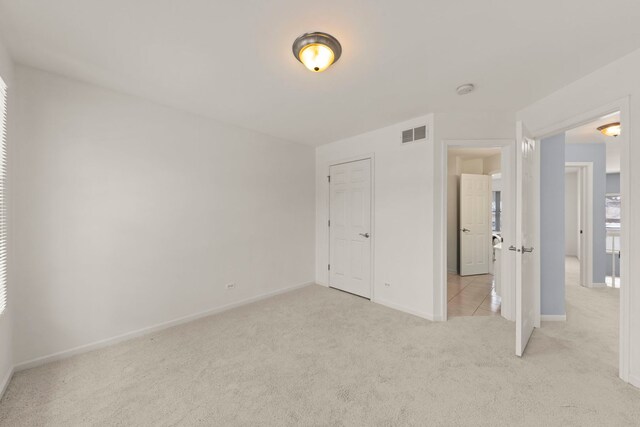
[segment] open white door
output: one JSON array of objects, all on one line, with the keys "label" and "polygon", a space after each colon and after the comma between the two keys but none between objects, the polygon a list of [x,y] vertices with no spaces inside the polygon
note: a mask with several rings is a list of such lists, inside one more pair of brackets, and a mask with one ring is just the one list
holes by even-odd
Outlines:
[{"label": "open white door", "polygon": [[578,174],[580,191],[580,231],[580,285],[586,287],[593,287],[592,267],[593,259],[593,163],[586,162],[580,165]]},{"label": "open white door", "polygon": [[536,142],[527,131],[522,122],[517,122],[516,177],[516,246],[508,248],[516,252],[516,356],[522,356],[535,326],[539,326],[540,311],[539,306],[539,255],[536,248],[538,232],[538,215],[539,201],[537,180],[539,179],[537,171],[538,163],[538,148]]},{"label": "open white door", "polygon": [[367,298],[371,298],[371,159],[357,161],[330,166],[330,244],[329,285],[334,288]]},{"label": "open white door", "polygon": [[460,178],[460,207],[459,211],[460,219],[459,237],[460,257],[460,276],[484,274],[489,273],[489,259],[492,238],[490,217],[491,207],[491,200],[490,175],[462,174]]},{"label": "open white door", "polygon": [[586,171],[583,167],[578,170],[578,183],[579,213],[579,243],[578,254],[580,265],[580,286],[588,286],[586,279],[587,279],[587,273],[586,269],[587,265],[587,246],[588,244],[586,240],[588,230],[587,227],[587,217],[586,219],[587,204]]}]

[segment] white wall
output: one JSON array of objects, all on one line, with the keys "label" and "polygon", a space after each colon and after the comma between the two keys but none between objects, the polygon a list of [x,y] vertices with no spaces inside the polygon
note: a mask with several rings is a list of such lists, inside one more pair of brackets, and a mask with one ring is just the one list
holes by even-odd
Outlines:
[{"label": "white wall", "polygon": [[[13,272],[10,264],[8,267],[7,302],[7,306],[4,312],[0,316],[0,398],[7,384],[13,365],[12,318],[14,303],[14,295],[15,287],[13,281]],[[0,41],[0,76],[7,86],[8,108],[7,125],[8,164],[9,174],[13,168],[11,162],[16,145],[14,136],[15,134],[15,113],[16,89],[14,85],[14,67],[8,53]],[[10,175],[7,180],[9,206],[7,210],[8,220],[9,245],[8,246],[9,253],[8,262],[12,263],[12,249],[11,242],[13,234],[12,229],[12,223],[13,217],[11,211],[12,204],[10,195],[12,183]]]},{"label": "white wall", "polygon": [[458,215],[459,195],[458,193],[461,170],[461,159],[459,156],[449,155],[447,159],[448,163],[447,172],[448,174],[447,191],[447,266],[448,272],[457,273],[459,260],[458,247]]},{"label": "white wall", "polygon": [[[401,131],[426,124],[432,130],[433,116],[429,115],[319,147],[316,152],[316,281],[325,285],[329,282],[327,268],[329,247],[327,221],[328,217],[328,187],[327,176],[330,165],[346,160],[374,155],[374,175],[374,228],[371,232],[374,246],[373,300],[427,318],[432,318],[433,220],[431,203],[433,199],[433,161],[432,140],[401,145]],[[388,288],[385,283],[392,284]]]},{"label": "white wall", "polygon": [[463,159],[462,164],[461,173],[466,174],[484,174],[484,165],[482,157],[477,159]]},{"label": "white wall", "polygon": [[[622,118],[623,130],[630,138],[630,151],[622,161],[627,163],[628,178],[630,183],[640,182],[640,169],[630,166],[640,163],[640,78],[640,49],[596,71],[552,94],[519,112],[518,117],[522,119],[530,130],[537,134],[549,131],[551,127],[577,116],[612,103],[629,95],[630,111],[629,116]],[[630,318],[628,325],[623,325],[622,334],[627,326],[629,331],[629,365],[628,380],[640,388],[640,280],[640,265],[637,261],[640,257],[640,227],[633,225],[640,223],[640,187],[632,184],[629,188],[622,188],[626,204],[624,208],[630,217],[622,220],[630,235],[628,254],[621,261],[629,260],[627,266],[630,274],[629,283],[624,284],[622,303],[629,305]]]},{"label": "white wall", "polygon": [[483,169],[485,174],[492,174],[497,173],[501,171],[501,166],[502,154],[496,154],[489,157],[484,158]]},{"label": "white wall", "polygon": [[565,230],[565,255],[570,256],[578,256],[579,219],[578,215],[579,211],[578,200],[578,186],[577,173],[574,171],[565,173]]},{"label": "white wall", "polygon": [[[15,168],[14,227],[15,242],[14,285],[11,295],[15,310],[15,360],[20,363],[77,347],[313,281],[314,271],[314,148],[286,142],[93,86],[25,67],[16,68],[20,95],[20,147],[14,155]],[[235,282],[238,288],[227,291],[225,283]]]}]

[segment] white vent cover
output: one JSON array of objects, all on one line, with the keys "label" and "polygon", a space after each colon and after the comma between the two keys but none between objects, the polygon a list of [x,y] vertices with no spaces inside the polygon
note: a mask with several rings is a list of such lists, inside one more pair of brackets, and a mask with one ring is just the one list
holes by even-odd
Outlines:
[{"label": "white vent cover", "polygon": [[402,144],[424,140],[427,138],[427,129],[426,125],[402,131]]},{"label": "white vent cover", "polygon": [[414,129],[414,140],[416,141],[421,140],[426,138],[426,126],[427,125],[415,128]]},{"label": "white vent cover", "polygon": [[408,129],[410,130],[406,130],[402,131],[402,141],[403,145],[405,143],[411,142],[414,140],[413,129]]}]

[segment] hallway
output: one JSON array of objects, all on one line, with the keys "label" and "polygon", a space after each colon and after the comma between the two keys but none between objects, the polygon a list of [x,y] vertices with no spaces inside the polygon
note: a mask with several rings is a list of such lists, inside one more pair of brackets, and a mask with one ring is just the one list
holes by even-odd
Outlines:
[{"label": "hallway", "polygon": [[619,345],[619,307],[620,289],[608,287],[596,288],[587,288],[579,285],[579,271],[580,265],[578,259],[574,257],[567,257],[565,261],[566,322],[543,322],[541,330],[548,334],[568,339],[566,343],[579,348],[584,357],[597,357],[613,374],[617,375],[618,369]]}]

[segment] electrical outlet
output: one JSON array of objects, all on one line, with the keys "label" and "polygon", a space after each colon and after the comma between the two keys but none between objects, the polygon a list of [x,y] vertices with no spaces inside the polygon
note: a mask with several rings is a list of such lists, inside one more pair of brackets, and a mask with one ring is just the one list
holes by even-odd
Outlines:
[{"label": "electrical outlet", "polygon": [[231,283],[227,283],[226,286],[227,289],[234,289],[236,287],[236,283],[234,282],[229,282]]}]

